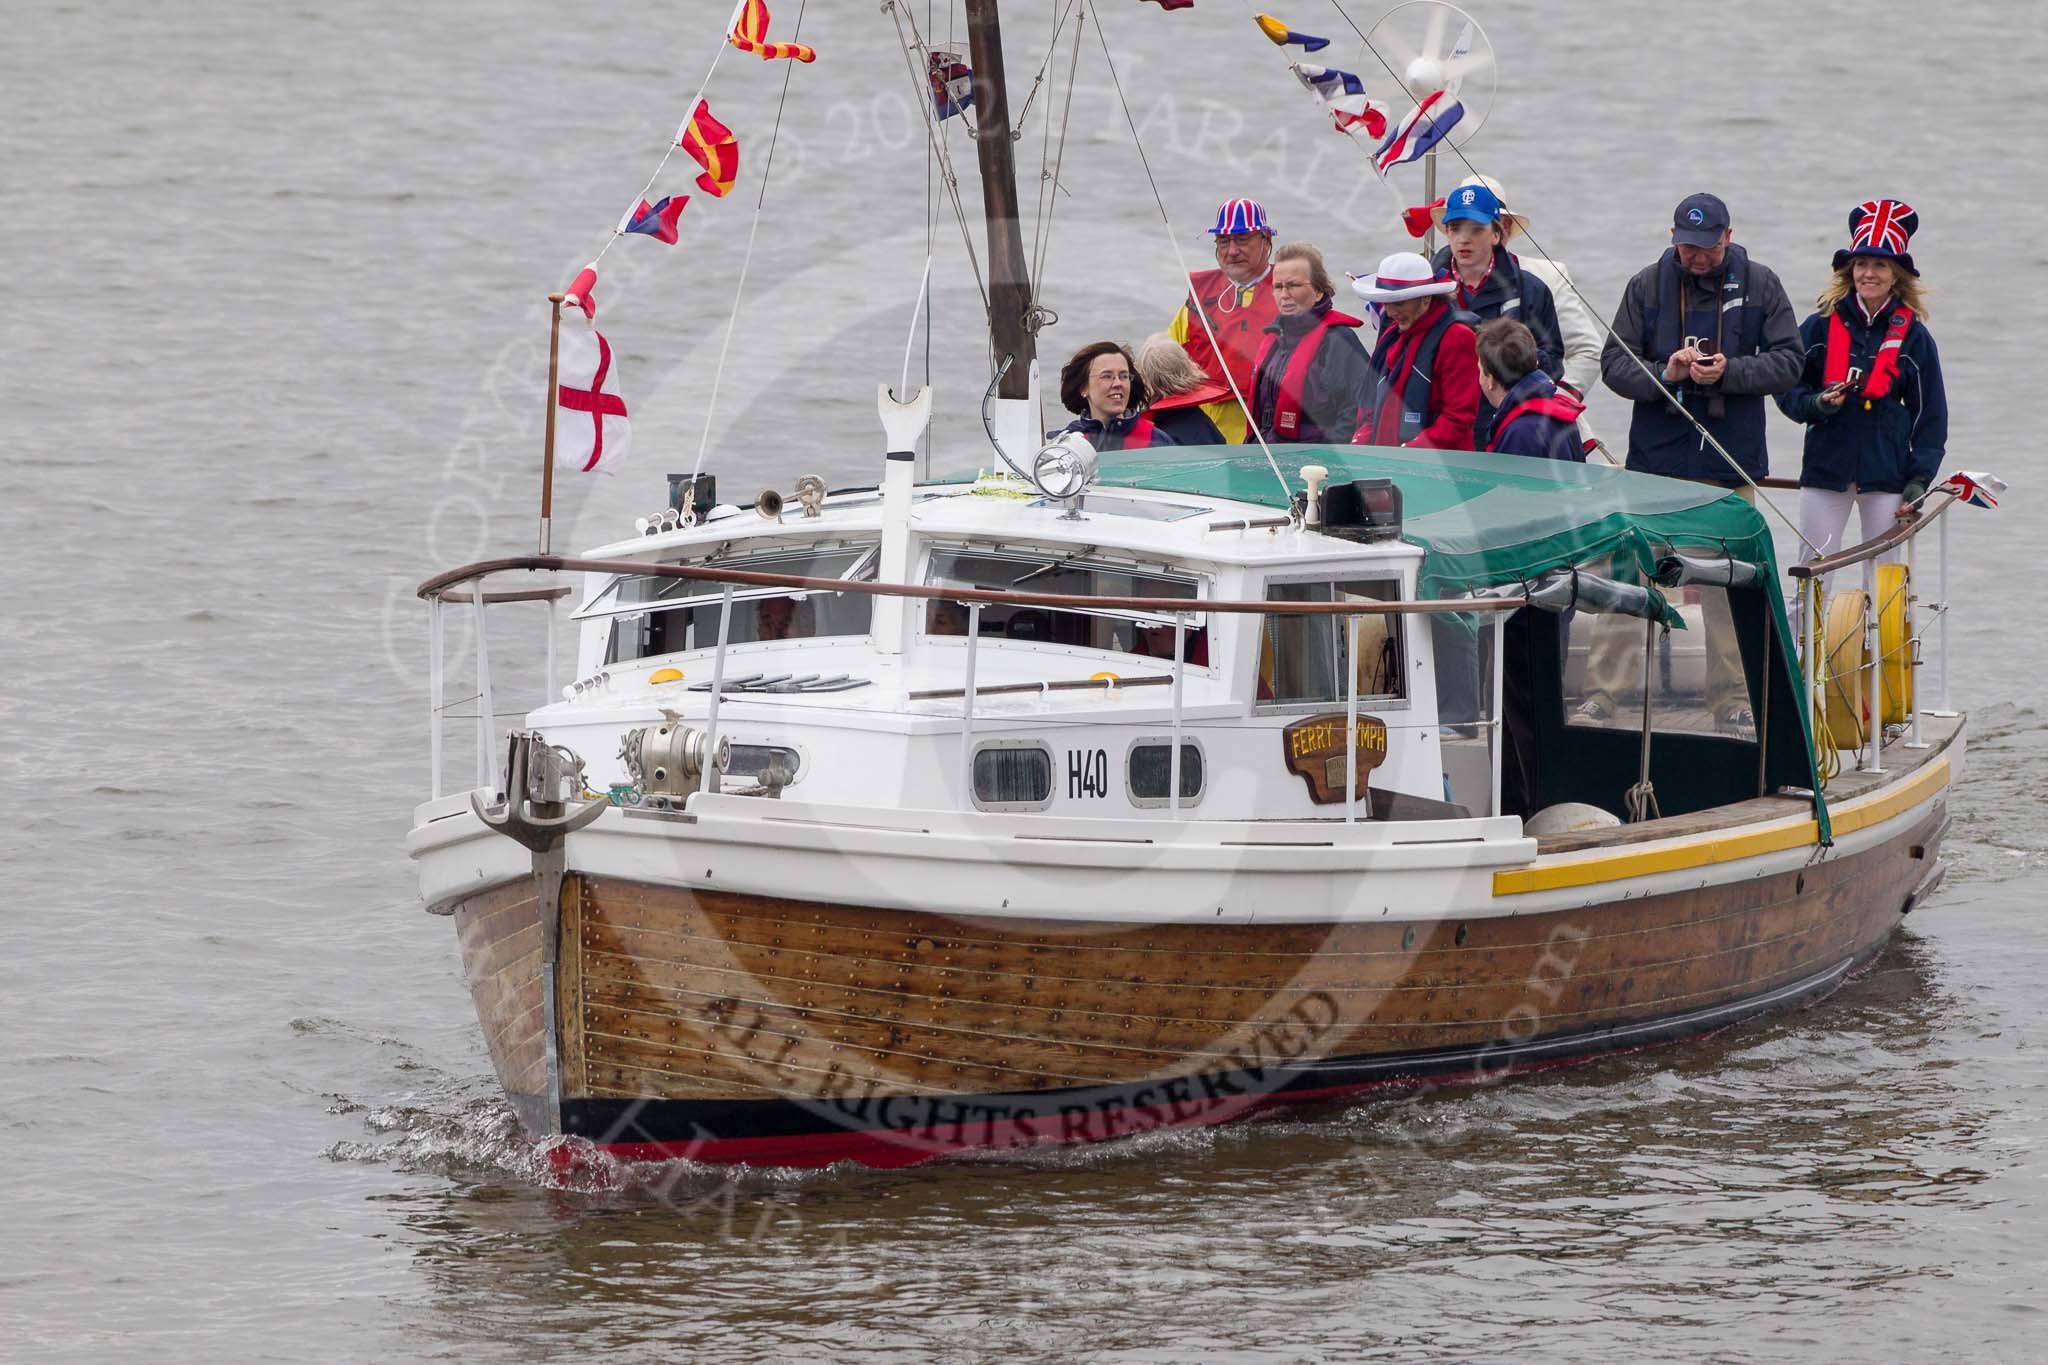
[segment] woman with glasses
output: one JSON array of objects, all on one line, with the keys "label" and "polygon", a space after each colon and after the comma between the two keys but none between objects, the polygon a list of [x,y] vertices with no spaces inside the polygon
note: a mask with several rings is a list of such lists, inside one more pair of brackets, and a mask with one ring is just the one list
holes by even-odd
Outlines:
[{"label": "woman with glasses", "polygon": [[1278,311],[1259,353],[1251,398],[1253,416],[1266,443],[1344,443],[1359,422],[1361,396],[1370,377],[1369,357],[1356,332],[1363,320],[1333,310],[1334,286],[1318,248],[1299,241],[1280,247],[1273,255],[1273,287]]},{"label": "woman with glasses", "polygon": [[1129,348],[1118,342],[1099,341],[1080,348],[1061,370],[1060,392],[1063,405],[1078,418],[1053,436],[1079,432],[1099,452],[1178,445],[1176,439],[1141,412],[1148,395]]}]

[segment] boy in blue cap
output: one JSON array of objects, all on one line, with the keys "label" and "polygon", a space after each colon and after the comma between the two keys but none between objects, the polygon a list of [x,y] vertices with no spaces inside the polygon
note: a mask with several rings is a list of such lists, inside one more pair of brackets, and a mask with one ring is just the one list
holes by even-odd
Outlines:
[{"label": "boy in blue cap", "polygon": [[[1505,234],[1500,224],[1502,205],[1492,190],[1483,184],[1470,183],[1454,188],[1443,202],[1442,223],[1448,243],[1431,261],[1439,276],[1453,279],[1457,286],[1451,305],[1479,322],[1504,317],[1520,321],[1536,338],[1540,367],[1554,380],[1562,376],[1564,347],[1554,300],[1547,284],[1520,268],[1518,259],[1504,247]],[[1474,449],[1488,448],[1495,408],[1483,398],[1474,425]]]}]

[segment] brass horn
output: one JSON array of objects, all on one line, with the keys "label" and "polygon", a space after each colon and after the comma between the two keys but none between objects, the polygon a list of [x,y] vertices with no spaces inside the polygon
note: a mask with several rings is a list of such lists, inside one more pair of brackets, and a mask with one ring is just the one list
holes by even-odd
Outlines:
[{"label": "brass horn", "polygon": [[771,488],[762,491],[755,500],[754,507],[758,514],[768,520],[780,520],[784,502],[783,494]]}]

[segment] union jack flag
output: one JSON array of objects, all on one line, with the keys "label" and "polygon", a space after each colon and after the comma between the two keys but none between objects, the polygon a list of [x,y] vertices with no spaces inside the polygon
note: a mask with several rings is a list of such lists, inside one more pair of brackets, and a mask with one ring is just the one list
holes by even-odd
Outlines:
[{"label": "union jack flag", "polygon": [[1908,249],[1910,233],[1917,217],[1911,207],[1899,201],[1885,199],[1865,201],[1852,216],[1852,250],[1874,247],[1894,255],[1903,255]]},{"label": "union jack flag", "polygon": [[1995,508],[1998,504],[1998,495],[2007,491],[2009,484],[1996,476],[1984,472],[1957,471],[1937,486],[1953,493],[1959,501],[1982,508]]}]

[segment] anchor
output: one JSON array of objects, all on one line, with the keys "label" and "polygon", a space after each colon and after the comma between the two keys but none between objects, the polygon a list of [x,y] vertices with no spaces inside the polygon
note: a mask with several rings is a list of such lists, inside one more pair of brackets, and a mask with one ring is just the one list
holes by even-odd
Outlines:
[{"label": "anchor", "polygon": [[486,827],[518,842],[532,852],[532,866],[541,927],[543,971],[543,1022],[548,1093],[547,1129],[559,1135],[562,1091],[557,993],[561,919],[561,892],[566,870],[566,836],[593,823],[611,803],[608,798],[594,799],[571,812],[559,797],[565,783],[573,780],[582,792],[583,762],[567,749],[548,744],[539,732],[514,732],[508,740],[504,804],[488,809],[474,792],[470,798],[471,809]]},{"label": "anchor", "polygon": [[590,801],[571,814],[563,802],[555,798],[565,781],[581,778],[583,764],[568,751],[548,744],[538,732],[516,732],[509,736],[504,805],[486,809],[475,792],[469,797],[472,810],[487,827],[510,838],[539,855],[557,848],[566,835],[590,825],[610,803],[608,797]]}]

